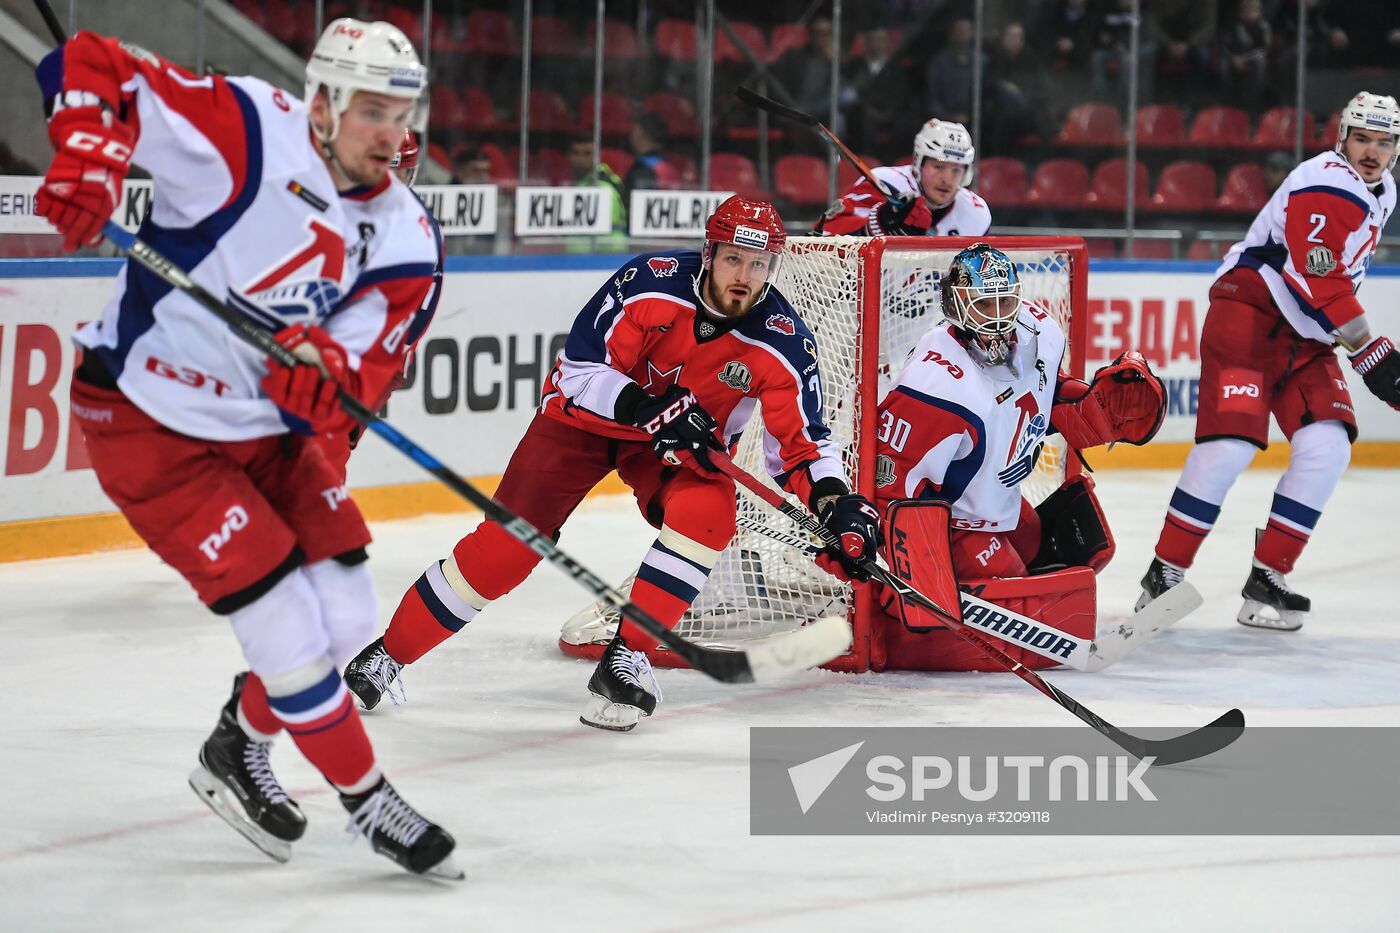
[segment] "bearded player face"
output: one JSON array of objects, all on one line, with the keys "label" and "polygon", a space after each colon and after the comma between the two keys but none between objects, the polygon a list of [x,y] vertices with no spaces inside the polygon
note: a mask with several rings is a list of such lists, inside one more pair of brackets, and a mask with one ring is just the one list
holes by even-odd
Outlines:
[{"label": "bearded player face", "polygon": [[717,245],[711,258],[705,284],[705,302],[714,310],[729,319],[736,319],[747,313],[760,297],[772,271],[776,257],[772,253],[726,244]]}]

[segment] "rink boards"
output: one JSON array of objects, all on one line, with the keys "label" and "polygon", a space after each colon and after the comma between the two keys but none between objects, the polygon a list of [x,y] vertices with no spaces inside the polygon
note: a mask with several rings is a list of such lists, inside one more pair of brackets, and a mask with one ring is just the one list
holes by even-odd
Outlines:
[{"label": "rink boards", "polygon": [[[421,344],[409,384],[391,398],[388,415],[394,424],[460,473],[493,485],[530,418],[544,381],[577,310],[622,262],[617,256],[450,257],[437,315]],[[133,537],[99,488],[69,417],[66,394],[75,356],[69,335],[82,323],[99,317],[111,293],[120,260],[0,260],[0,406],[6,428],[0,435],[0,560],[12,560],[129,545]],[[1095,262],[1090,280],[1088,372],[1129,348],[1143,352],[1168,385],[1169,411],[1159,438],[1145,449],[1123,446],[1091,456],[1094,467],[1175,467],[1184,459],[1193,431],[1199,369],[1198,340],[1215,264],[1175,262]],[[459,502],[402,456],[372,438],[363,444],[351,462],[350,483],[366,512],[375,519],[457,509]],[[1357,465],[1400,466],[1400,417],[1372,397],[1346,366],[1363,435],[1352,461]],[[1360,297],[1377,332],[1400,336],[1400,267],[1373,267]],[[1282,452],[1277,445],[1256,460],[1256,466],[1279,465]]]}]

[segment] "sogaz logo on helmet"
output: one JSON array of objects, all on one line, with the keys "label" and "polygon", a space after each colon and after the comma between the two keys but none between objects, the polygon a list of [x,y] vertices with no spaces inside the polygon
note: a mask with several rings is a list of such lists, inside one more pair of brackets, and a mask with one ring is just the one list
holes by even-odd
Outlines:
[{"label": "sogaz logo on helmet", "polygon": [[769,236],[767,231],[762,230],[739,224],[735,229],[733,240],[734,245],[750,247],[766,251],[768,244]]}]

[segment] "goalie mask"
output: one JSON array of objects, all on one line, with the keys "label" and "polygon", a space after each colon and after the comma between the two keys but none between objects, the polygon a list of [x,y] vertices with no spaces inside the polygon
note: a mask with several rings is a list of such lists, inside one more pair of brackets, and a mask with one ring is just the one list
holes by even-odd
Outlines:
[{"label": "goalie mask", "polygon": [[1345,158],[1344,144],[1351,128],[1391,134],[1396,137],[1397,146],[1386,167],[1387,172],[1393,170],[1400,152],[1400,108],[1395,97],[1378,95],[1362,91],[1350,100],[1341,111],[1335,150]]},{"label": "goalie mask", "polygon": [[[703,270],[702,276],[711,273],[717,247],[728,243],[746,253],[769,254],[769,262],[765,281],[753,304],[763,301],[777,276],[786,239],[785,229],[776,209],[769,203],[733,195],[720,204],[706,222],[704,243],[701,251]],[[697,293],[704,301],[702,284],[697,282]]]},{"label": "goalie mask", "polygon": [[1017,338],[1016,328],[1022,301],[1020,281],[1014,264],[1005,254],[985,243],[977,243],[956,254],[941,284],[942,306],[945,317],[954,325],[954,334],[976,361],[985,366],[1012,365]]}]

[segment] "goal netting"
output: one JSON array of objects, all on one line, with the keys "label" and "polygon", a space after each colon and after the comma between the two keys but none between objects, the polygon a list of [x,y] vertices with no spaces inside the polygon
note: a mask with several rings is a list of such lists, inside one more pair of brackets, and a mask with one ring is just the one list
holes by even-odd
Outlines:
[{"label": "goal netting", "polygon": [[[813,332],[820,358],[825,419],[842,452],[854,488],[874,498],[876,410],[918,338],[942,318],[939,282],[956,252],[976,241],[965,238],[916,238],[790,237],[776,285]],[[706,646],[729,647],[785,632],[825,615],[844,614],[851,618],[856,638],[850,653],[830,666],[863,671],[868,664],[865,596],[854,598],[850,587],[817,568],[808,555],[755,528],[763,527],[798,536],[790,521],[739,493],[737,533],[676,632]],[[1025,299],[1057,317],[1070,339],[1066,370],[1083,375],[1087,259],[1082,239],[1045,237],[981,238],[1007,253],[1017,265]],[[617,629],[617,612],[599,601],[567,621],[560,636],[560,649],[573,655],[595,657]],[[1059,486],[1065,477],[1067,452],[1058,434],[1046,442],[1034,473],[1023,483],[1023,493],[1035,504]],[[742,468],[767,481],[758,416],[742,436],[735,459]],[[654,664],[672,666],[682,662],[660,648],[652,654]]]}]

